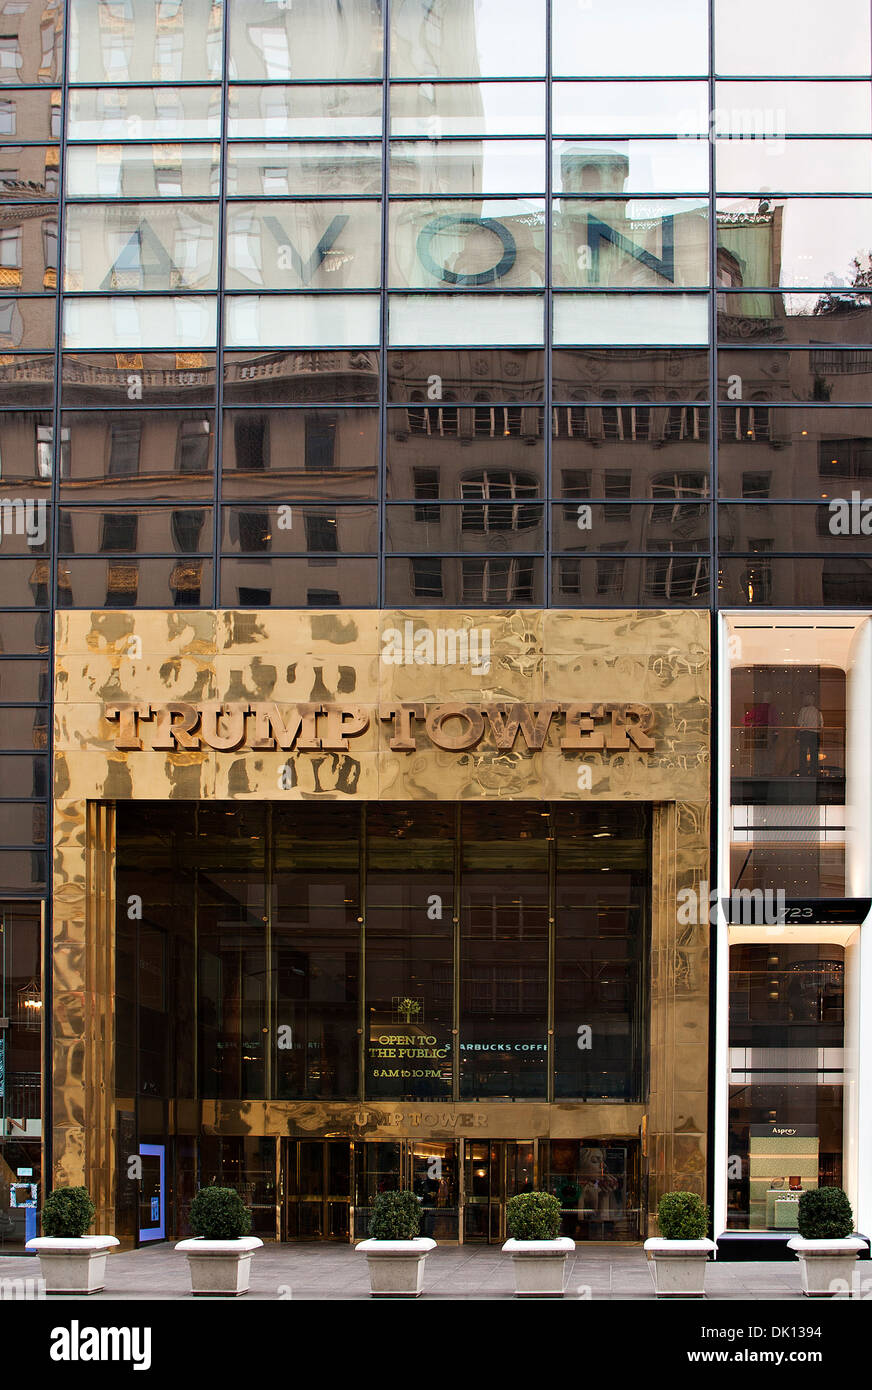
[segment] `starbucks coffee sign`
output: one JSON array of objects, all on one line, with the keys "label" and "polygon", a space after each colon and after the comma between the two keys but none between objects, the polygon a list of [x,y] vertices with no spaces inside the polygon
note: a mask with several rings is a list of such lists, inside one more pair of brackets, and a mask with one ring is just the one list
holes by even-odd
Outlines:
[{"label": "starbucks coffee sign", "polygon": [[646,752],[654,749],[652,708],[641,704],[527,702],[459,703],[399,703],[374,707],[346,703],[300,704],[171,701],[159,703],[129,702],[104,707],[104,717],[115,726],[114,748],[126,752],[146,749],[179,752],[210,750],[231,752],[245,747],[254,751],[291,750],[348,752],[373,725],[381,727],[393,753],[413,753],[422,741],[448,751],[462,752],[483,744],[504,752],[519,746],[532,750],[543,749],[553,728],[551,741],[567,752],[635,749]]}]

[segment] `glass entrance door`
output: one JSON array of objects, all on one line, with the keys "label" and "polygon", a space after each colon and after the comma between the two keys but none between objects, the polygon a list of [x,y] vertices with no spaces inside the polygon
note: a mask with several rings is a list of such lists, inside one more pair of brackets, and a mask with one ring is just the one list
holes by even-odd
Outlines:
[{"label": "glass entrance door", "polygon": [[482,1141],[466,1141],[464,1161],[464,1242],[496,1242],[499,1238],[501,1194],[500,1174],[502,1153],[502,1144]]},{"label": "glass entrance door", "polygon": [[409,1189],[422,1199],[421,1234],[444,1240],[458,1240],[459,1197],[458,1144],[451,1141],[353,1142],[342,1140],[284,1140],[282,1154],[283,1176],[283,1240],[351,1240],[351,1193],[355,1193],[353,1239],[366,1237],[373,1198],[382,1191]]},{"label": "glass entrance door", "polygon": [[464,1172],[464,1241],[500,1243],[506,1238],[505,1223],[505,1204],[512,1195],[534,1189],[534,1170],[535,1150],[533,1142],[499,1141],[467,1141],[465,1145]]},{"label": "glass entrance door", "polygon": [[387,1191],[412,1190],[421,1200],[420,1235],[448,1241],[457,1241],[459,1228],[459,1182],[458,1145],[455,1141],[404,1140],[395,1142],[367,1141],[357,1143],[355,1157],[355,1180],[354,1239],[364,1239],[369,1233],[369,1222],[373,1201],[377,1194]]},{"label": "glass entrance door", "polygon": [[369,1221],[374,1199],[381,1192],[399,1190],[401,1169],[401,1142],[367,1141],[356,1144],[355,1165],[354,1239],[363,1239],[369,1235]]},{"label": "glass entrance door", "polygon": [[505,1207],[510,1197],[536,1187],[537,1145],[532,1141],[463,1141],[463,1145],[453,1140],[408,1139],[392,1141],[284,1140],[282,1148],[283,1198],[282,1240],[359,1240],[368,1236],[373,1199],[385,1191],[410,1190],[421,1200],[421,1235],[448,1242],[465,1241],[497,1244],[506,1238]]},{"label": "glass entrance door", "polygon": [[345,1140],[284,1140],[283,1145],[282,1164],[283,1172],[283,1240],[349,1240],[352,1181],[352,1142]]},{"label": "glass entrance door", "polygon": [[422,1201],[420,1234],[439,1240],[457,1241],[459,1228],[459,1197],[458,1146],[455,1141],[425,1141],[407,1141],[407,1165],[406,1184]]}]

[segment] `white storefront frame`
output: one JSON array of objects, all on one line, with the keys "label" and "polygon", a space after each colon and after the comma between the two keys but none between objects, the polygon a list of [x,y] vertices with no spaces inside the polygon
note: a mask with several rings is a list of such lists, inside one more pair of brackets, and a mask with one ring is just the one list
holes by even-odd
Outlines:
[{"label": "white storefront frame", "polygon": [[[712,1212],[715,1235],[727,1230],[729,1143],[729,950],[732,943],[770,942],[775,934],[782,943],[836,944],[845,947],[845,1063],[843,1123],[843,1181],[854,1210],[857,1231],[872,1229],[872,912],[864,922],[840,926],[729,926],[720,905],[731,893],[730,852],[732,835],[731,780],[731,668],[760,662],[760,656],[744,654],[741,628],[791,628],[790,640],[798,654],[784,665],[803,660],[799,628],[840,634],[843,649],[839,662],[846,671],[846,897],[872,898],[872,617],[854,612],[769,610],[765,613],[743,610],[719,614],[717,640],[717,728],[718,790],[716,824],[718,863],[717,888],[717,921],[712,928],[716,957],[714,976],[714,1111]],[[767,664],[780,665],[775,649],[766,655]],[[809,655],[807,664],[816,664],[816,657]]]}]

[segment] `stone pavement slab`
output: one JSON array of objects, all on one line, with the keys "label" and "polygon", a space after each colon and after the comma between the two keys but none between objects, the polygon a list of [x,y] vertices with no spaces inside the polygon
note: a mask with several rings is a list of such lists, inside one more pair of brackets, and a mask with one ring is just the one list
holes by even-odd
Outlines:
[{"label": "stone pavement slab", "polygon": [[[249,1300],[364,1300],[370,1298],[366,1259],[346,1244],[268,1244],[253,1257]],[[513,1291],[512,1261],[493,1246],[439,1246],[428,1258],[425,1273],[425,1296],[442,1299],[512,1299]],[[108,1256],[106,1290],[89,1298],[53,1294],[50,1301],[168,1300],[190,1297],[187,1261],[167,1243]],[[578,1247],[568,1266],[566,1297],[593,1300],[654,1300],[654,1288],[642,1247],[612,1246]],[[707,1300],[802,1300],[798,1264],[750,1262],[732,1263],[710,1262],[706,1282]],[[39,1266],[33,1257],[0,1257],[0,1300],[16,1297],[15,1281],[39,1278]],[[865,1265],[861,1264],[854,1279],[858,1295]]]}]

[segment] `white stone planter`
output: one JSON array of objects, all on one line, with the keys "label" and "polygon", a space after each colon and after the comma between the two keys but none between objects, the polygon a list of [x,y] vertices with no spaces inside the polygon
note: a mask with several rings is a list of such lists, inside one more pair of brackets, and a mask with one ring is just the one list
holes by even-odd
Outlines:
[{"label": "white stone planter", "polygon": [[567,1237],[559,1237],[553,1240],[518,1240],[511,1238],[504,1243],[501,1250],[512,1257],[516,1297],[564,1297],[567,1258],[575,1249],[575,1242]]},{"label": "white stone planter", "polygon": [[788,1241],[788,1246],[798,1257],[800,1264],[802,1292],[807,1297],[832,1297],[839,1294],[851,1296],[854,1267],[859,1254],[866,1248],[865,1242],[857,1237],[814,1239],[807,1239],[797,1236]]},{"label": "white stone planter", "polygon": [[37,1252],[46,1293],[92,1294],[102,1291],[105,1286],[106,1261],[108,1252],[120,1243],[114,1236],[84,1236],[79,1238],[67,1237],[35,1237],[27,1242],[26,1248]]},{"label": "white stone planter", "polygon": [[263,1242],[258,1237],[244,1237],[224,1240],[195,1237],[178,1242],[174,1248],[187,1256],[191,1281],[191,1291],[194,1296],[238,1296],[248,1292],[252,1252],[262,1247]]},{"label": "white stone planter", "polygon": [[717,1249],[716,1244],[709,1239],[687,1240],[670,1240],[660,1237],[647,1239],[644,1245],[653,1273],[654,1284],[657,1297],[704,1297],[705,1273],[709,1255]]},{"label": "white stone planter", "polygon": [[367,1239],[356,1245],[356,1252],[366,1255],[369,1269],[371,1296],[376,1297],[419,1297],[423,1291],[424,1262],[430,1251],[436,1247],[436,1241],[427,1237],[420,1237],[410,1240],[383,1240]]}]

